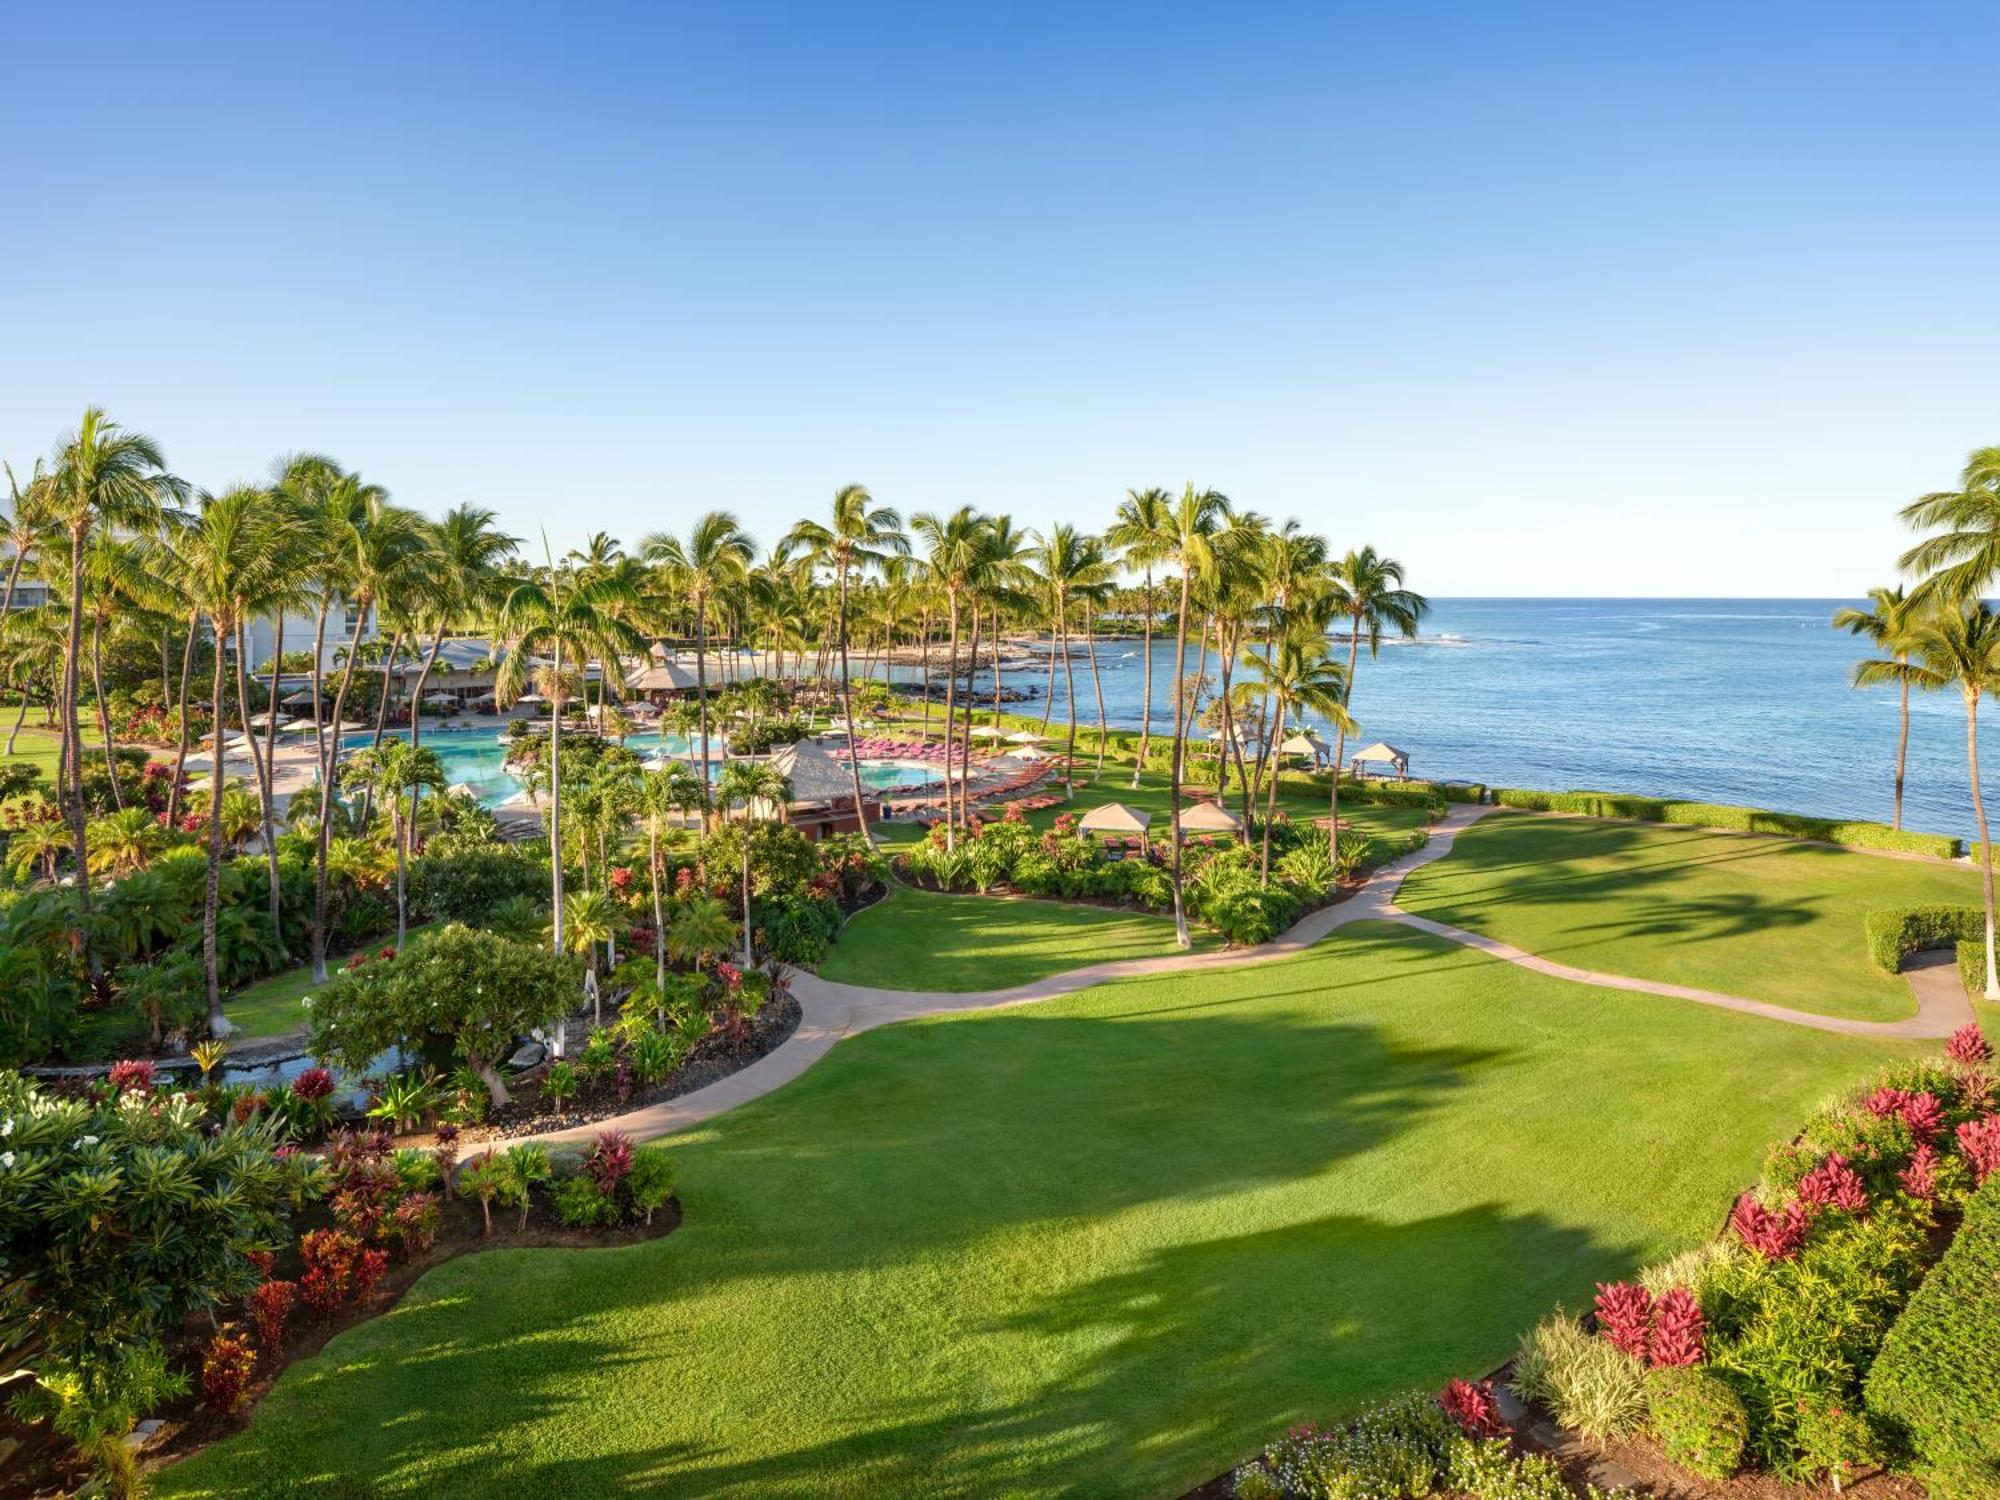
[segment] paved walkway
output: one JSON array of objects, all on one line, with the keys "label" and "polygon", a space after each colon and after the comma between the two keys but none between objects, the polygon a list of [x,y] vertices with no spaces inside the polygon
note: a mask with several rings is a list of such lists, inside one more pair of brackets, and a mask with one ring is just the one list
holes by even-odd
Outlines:
[{"label": "paved walkway", "polygon": [[1811,1014],[1713,991],[1587,970],[1544,959],[1491,938],[1404,912],[1393,900],[1410,872],[1449,854],[1458,833],[1494,808],[1455,803],[1422,848],[1380,869],[1347,899],[1309,914],[1274,940],[1255,949],[1170,955],[1092,965],[1006,989],[971,992],[904,991],[849,985],[795,969],[788,982],[803,1011],[797,1031],[776,1049],[737,1073],[684,1095],[585,1126],[531,1138],[546,1143],[585,1142],[601,1130],[618,1129],[642,1140],[680,1131],[774,1090],[802,1074],[844,1037],[901,1020],[962,1011],[998,1009],[1060,996],[1113,980],[1267,963],[1296,956],[1342,926],[1367,920],[1400,923],[1546,975],[1587,985],[1659,995],[1840,1034],[1891,1039],[1925,1039],[1946,1037],[1972,1014],[1952,971],[1916,965],[1909,975],[1919,1014],[1901,1022],[1871,1022]]}]

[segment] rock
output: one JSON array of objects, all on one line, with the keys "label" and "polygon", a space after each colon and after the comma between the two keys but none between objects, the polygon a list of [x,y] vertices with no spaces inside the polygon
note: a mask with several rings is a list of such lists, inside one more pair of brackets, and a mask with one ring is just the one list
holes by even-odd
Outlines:
[{"label": "rock", "polygon": [[513,1071],[524,1071],[538,1066],[547,1059],[547,1048],[539,1042],[531,1041],[523,1044],[508,1060],[506,1067]]},{"label": "rock", "polygon": [[127,1448],[136,1451],[145,1447],[161,1430],[164,1424],[162,1419],[150,1418],[138,1422],[132,1431],[125,1436],[124,1443]]}]

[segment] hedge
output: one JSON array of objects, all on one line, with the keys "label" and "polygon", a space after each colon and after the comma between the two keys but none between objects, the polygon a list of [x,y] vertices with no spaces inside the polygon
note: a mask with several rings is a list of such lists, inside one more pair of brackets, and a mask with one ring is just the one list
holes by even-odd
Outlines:
[{"label": "hedge", "polygon": [[1897,974],[1906,958],[1915,952],[1983,936],[1983,908],[1958,905],[1932,904],[1915,906],[1877,909],[1866,914],[1865,927],[1868,956],[1876,968],[1886,974]]},{"label": "hedge", "polygon": [[1868,1409],[1898,1424],[1907,1434],[1934,1500],[1972,1500],[2000,1493],[2000,1174],[1993,1174],[1973,1197],[1953,1243],[1912,1297],[1887,1336],[1864,1384]]},{"label": "hedge", "polygon": [[1983,998],[1985,994],[1985,946],[1982,935],[1959,941],[1956,948],[1957,965],[1962,985],[1969,998]]},{"label": "hedge", "polygon": [[1963,842],[1956,837],[1897,830],[1875,822],[1829,819],[1736,806],[1584,790],[1561,793],[1519,788],[1494,788],[1491,796],[1498,805],[1528,810],[1686,825],[1726,831],[1748,832],[1827,842],[1850,847],[1919,854],[1953,860],[1962,854]]}]

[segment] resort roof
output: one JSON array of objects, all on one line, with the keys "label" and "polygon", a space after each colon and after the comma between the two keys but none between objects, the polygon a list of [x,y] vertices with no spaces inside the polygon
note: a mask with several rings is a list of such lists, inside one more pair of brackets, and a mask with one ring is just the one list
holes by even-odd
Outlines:
[{"label": "resort roof", "polygon": [[1406,764],[1409,758],[1407,752],[1386,742],[1377,742],[1356,752],[1352,758],[1356,761],[1383,761],[1401,764]]},{"label": "resort roof", "polygon": [[682,691],[692,689],[698,684],[694,674],[671,662],[656,662],[632,672],[627,678],[626,686],[633,691]]},{"label": "resort roof", "polygon": [[1140,812],[1121,802],[1112,802],[1092,809],[1083,815],[1079,823],[1080,829],[1087,831],[1145,834],[1150,824],[1151,813]]},{"label": "resort roof", "polygon": [[1309,730],[1299,733],[1295,733],[1282,742],[1280,749],[1283,754],[1323,755],[1329,747],[1315,734]]},{"label": "resort roof", "polygon": [[791,781],[793,804],[823,802],[853,801],[852,774],[812,741],[803,740],[778,750],[770,758],[770,766]]}]

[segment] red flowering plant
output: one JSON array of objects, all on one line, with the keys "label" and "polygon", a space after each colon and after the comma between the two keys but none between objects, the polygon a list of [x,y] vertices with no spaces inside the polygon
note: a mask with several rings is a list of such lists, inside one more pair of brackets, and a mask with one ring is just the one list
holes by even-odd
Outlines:
[{"label": "red flowering plant", "polygon": [[1796,1199],[1780,1213],[1766,1208],[1752,1193],[1745,1193],[1738,1200],[1731,1214],[1730,1227],[1747,1247],[1768,1260],[1789,1259],[1803,1247],[1810,1213]]},{"label": "red flowering plant", "polygon": [[1646,1358],[1652,1320],[1652,1298],[1644,1288],[1632,1283],[1622,1283],[1598,1284],[1595,1307],[1598,1328],[1613,1345],[1632,1357],[1642,1361]]},{"label": "red flowering plant", "polygon": [[1705,1356],[1706,1335],[1704,1318],[1698,1301],[1688,1288],[1676,1286],[1665,1293],[1655,1302],[1648,1349],[1651,1364],[1655,1367],[1679,1367],[1699,1364]]},{"label": "red flowering plant", "polygon": [[281,1344],[286,1324],[298,1296],[298,1285],[290,1280],[271,1279],[262,1283],[250,1296],[250,1306],[261,1343],[268,1349],[276,1349]]},{"label": "red flowering plant", "polygon": [[1983,1184],[1987,1178],[2000,1170],[2000,1114],[1989,1114],[1978,1119],[1959,1124],[1956,1134],[1959,1149],[1972,1169],[1976,1183]]},{"label": "red flowering plant", "polygon": [[1471,1382],[1454,1377],[1437,1397],[1439,1405],[1466,1435],[1477,1438],[1499,1437],[1508,1430],[1508,1425],[1500,1414],[1491,1381]]},{"label": "red flowering plant", "polygon": [[109,1072],[108,1082],[114,1095],[122,1095],[128,1093],[150,1094],[154,1090],[156,1079],[156,1069],[152,1062],[144,1060],[121,1060],[113,1064]]},{"label": "red flowering plant", "polygon": [[1955,1062],[1969,1066],[1982,1065],[1993,1058],[1993,1050],[1977,1022],[1971,1022],[1960,1028],[1952,1034],[1947,1043],[1946,1055]]},{"label": "red flowering plant", "polygon": [[1917,1147],[1908,1164],[1898,1173],[1898,1181],[1904,1192],[1921,1201],[1930,1201],[1936,1196],[1939,1159],[1936,1148],[1926,1141]]},{"label": "red flowering plant", "polygon": [[1811,1208],[1826,1208],[1852,1213],[1862,1212],[1868,1207],[1868,1196],[1859,1176],[1842,1153],[1836,1152],[1829,1155],[1799,1182],[1797,1201]]},{"label": "red flowering plant", "polygon": [[631,867],[620,865],[612,867],[609,878],[609,886],[613,892],[622,895],[632,888],[636,880],[636,875]]}]

